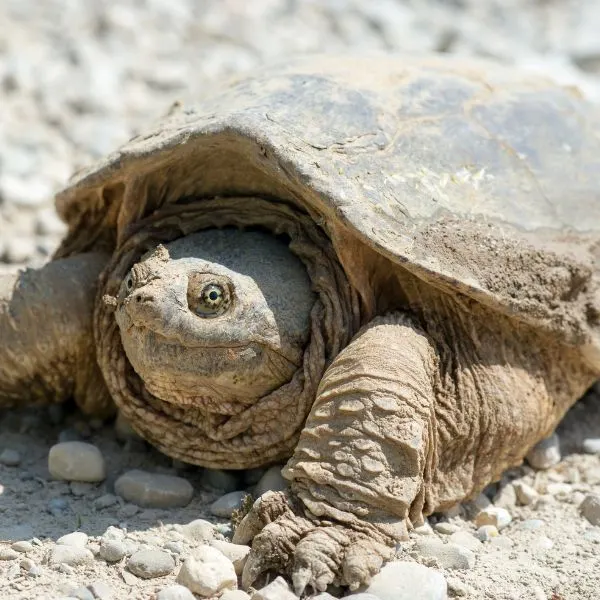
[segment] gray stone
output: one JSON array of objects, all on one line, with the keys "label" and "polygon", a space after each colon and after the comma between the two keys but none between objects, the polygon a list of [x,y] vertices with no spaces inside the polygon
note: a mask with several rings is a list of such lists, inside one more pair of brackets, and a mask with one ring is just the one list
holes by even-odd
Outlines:
[{"label": "gray stone", "polygon": [[579,507],[581,513],[593,526],[600,526],[600,495],[598,494],[591,493],[586,495],[583,501]]},{"label": "gray stone", "polygon": [[56,545],[51,552],[49,562],[50,565],[56,565],[63,563],[72,566],[80,565],[93,562],[94,557],[91,551],[85,548],[76,546],[62,545]]},{"label": "gray stone", "polygon": [[94,600],[94,595],[86,586],[82,586],[70,592],[71,595],[79,600]]},{"label": "gray stone", "polygon": [[39,565],[35,564],[28,569],[27,575],[30,577],[39,577],[44,573],[43,569]]},{"label": "gray stone", "polygon": [[150,473],[140,470],[131,470],[119,477],[115,483],[115,492],[127,501],[143,507],[152,508],[170,508],[187,506],[192,499],[194,491],[192,486],[186,479],[170,475]]},{"label": "gray stone", "polygon": [[[227,590],[220,596],[220,600],[249,600],[251,595],[242,590],[237,589],[235,590]],[[311,600],[315,600],[316,597],[312,596]]]},{"label": "gray stone", "polygon": [[600,454],[600,438],[585,438],[582,443],[582,448],[584,452],[591,454]]},{"label": "gray stone", "polygon": [[448,537],[449,542],[459,545],[468,549],[475,552],[481,550],[481,541],[470,532],[461,530],[456,532],[452,534]]},{"label": "gray stone", "polygon": [[170,554],[161,550],[142,550],[133,554],[128,561],[127,564],[129,571],[140,578],[149,579],[167,575],[173,571],[175,567],[175,562]]},{"label": "gray stone", "polygon": [[81,497],[87,495],[95,489],[96,484],[87,482],[71,481],[69,487],[71,494],[77,497]]},{"label": "gray stone", "polygon": [[443,575],[432,569],[416,563],[403,561],[395,561],[386,563],[378,574],[374,576],[364,591],[368,593],[373,594],[382,600],[447,600],[447,585]]},{"label": "gray stone", "polygon": [[536,469],[547,469],[557,464],[561,460],[560,443],[558,435],[555,433],[549,437],[537,443],[529,452],[526,457],[529,464]]},{"label": "gray stone", "polygon": [[119,540],[109,540],[102,540],[99,550],[99,556],[108,562],[117,562],[126,556],[127,552],[127,548],[123,542]]},{"label": "gray stone", "polygon": [[69,502],[65,498],[59,497],[49,499],[47,506],[47,511],[55,517],[60,516],[69,511],[70,507]]},{"label": "gray stone", "polygon": [[527,519],[518,525],[520,529],[531,530],[531,531],[536,530],[542,528],[545,524],[544,520],[538,519]]},{"label": "gray stone", "polygon": [[276,465],[269,468],[259,480],[254,489],[254,496],[257,498],[261,496],[268,491],[285,491],[288,487],[288,482],[283,477],[281,473],[281,467]]},{"label": "gray stone", "polygon": [[110,585],[105,582],[101,581],[96,581],[88,585],[89,590],[91,591],[95,599],[100,600],[112,600],[114,594],[113,589]]},{"label": "gray stone", "polygon": [[234,472],[217,469],[205,469],[202,475],[202,479],[201,481],[203,486],[229,493],[239,489],[240,485],[239,475]]},{"label": "gray stone", "polygon": [[109,507],[114,505],[118,503],[118,498],[113,494],[104,494],[94,500],[94,506],[97,510],[101,510]]},{"label": "gray stone", "polygon": [[53,478],[72,481],[99,482],[105,479],[106,473],[104,459],[100,451],[96,446],[83,442],[73,441],[56,444],[50,450],[48,458],[48,468]]},{"label": "gray stone", "polygon": [[500,488],[493,498],[493,503],[496,507],[508,509],[514,507],[517,500],[516,491],[512,484],[509,483]]},{"label": "gray stone", "polygon": [[186,558],[176,578],[177,583],[184,585],[196,594],[207,597],[218,595],[226,589],[237,589],[237,577],[232,563],[218,550],[210,546],[203,545]]},{"label": "gray stone", "polygon": [[279,575],[276,579],[261,589],[257,590],[252,597],[255,600],[297,600],[297,596],[292,591],[287,581],[280,576]]},{"label": "gray stone", "polygon": [[484,525],[479,527],[476,533],[476,537],[482,542],[490,541],[493,538],[499,535],[498,529],[493,525]]},{"label": "gray stone", "polygon": [[243,491],[235,491],[224,495],[211,504],[210,511],[213,515],[226,518],[230,518],[233,512],[241,507],[243,500],[247,495],[247,492]]},{"label": "gray stone", "polygon": [[445,543],[437,538],[419,538],[415,545],[415,550],[422,558],[435,558],[438,564],[442,567],[448,569],[471,569],[475,563],[475,555],[472,551],[468,549],[453,543]]},{"label": "gray stone", "polygon": [[0,454],[0,463],[6,466],[18,466],[21,461],[21,457],[20,453],[16,450],[9,448],[5,448]]},{"label": "gray stone", "polygon": [[84,548],[88,541],[88,536],[86,533],[77,531],[62,536],[56,540],[56,543],[60,545],[64,545],[80,547]]},{"label": "gray stone", "polygon": [[452,523],[441,521],[443,522],[436,523],[433,528],[436,532],[445,535],[450,535],[460,530],[460,527]]},{"label": "gray stone", "polygon": [[189,589],[184,586],[177,584],[173,584],[161,589],[156,596],[156,600],[195,600],[195,597]]}]

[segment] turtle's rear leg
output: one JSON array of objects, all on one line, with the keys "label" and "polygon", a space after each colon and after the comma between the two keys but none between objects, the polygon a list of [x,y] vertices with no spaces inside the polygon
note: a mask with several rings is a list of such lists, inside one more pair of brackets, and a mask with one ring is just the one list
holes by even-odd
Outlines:
[{"label": "turtle's rear leg", "polygon": [[14,273],[0,276],[0,406],[12,406],[24,403],[60,402],[72,397],[86,413],[101,414],[112,411],[110,399],[96,361],[92,322],[97,280],[108,258],[104,253],[87,253],[50,262],[40,269],[28,269]]}]

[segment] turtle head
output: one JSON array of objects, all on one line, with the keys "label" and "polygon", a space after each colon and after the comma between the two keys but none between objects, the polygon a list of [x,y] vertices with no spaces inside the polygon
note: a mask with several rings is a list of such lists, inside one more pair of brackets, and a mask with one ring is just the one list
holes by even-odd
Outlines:
[{"label": "turtle head", "polygon": [[117,303],[116,318],[126,356],[149,392],[169,406],[191,406],[222,414],[235,414],[289,380],[301,365],[309,334],[310,313],[315,301],[309,277],[303,264],[290,250],[286,243],[267,233],[229,229],[208,229],[157,247],[134,266],[121,284]]}]

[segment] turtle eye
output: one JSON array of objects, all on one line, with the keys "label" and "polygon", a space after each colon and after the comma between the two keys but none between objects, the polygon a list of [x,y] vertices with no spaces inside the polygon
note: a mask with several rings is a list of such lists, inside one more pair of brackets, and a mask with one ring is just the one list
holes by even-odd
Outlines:
[{"label": "turtle eye", "polygon": [[191,303],[191,307],[198,316],[209,318],[218,316],[224,313],[228,308],[230,304],[230,296],[228,288],[217,282],[211,282],[203,286],[200,291],[196,301]]},{"label": "turtle eye", "polygon": [[125,280],[125,288],[127,292],[131,292],[134,287],[134,281],[133,274],[130,272],[127,276]]}]

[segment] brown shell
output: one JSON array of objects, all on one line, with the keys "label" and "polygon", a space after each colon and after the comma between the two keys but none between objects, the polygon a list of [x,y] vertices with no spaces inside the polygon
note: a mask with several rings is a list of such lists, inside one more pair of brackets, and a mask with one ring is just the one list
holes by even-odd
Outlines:
[{"label": "brown shell", "polygon": [[[485,62],[448,58],[314,58],[267,70],[216,91],[194,107],[175,110],[146,135],[139,136],[92,168],[77,174],[69,186],[57,196],[57,209],[70,228],[58,256],[101,246],[113,247],[124,242],[132,225],[160,208],[183,199],[231,196],[278,198],[301,206],[329,233],[340,253],[352,245],[336,243],[336,236],[349,236],[430,283],[455,289],[501,311],[552,332],[583,348],[593,363],[600,364],[600,298],[597,261],[600,250],[600,113],[570,89]],[[351,271],[352,256],[340,256],[341,263]]]}]

